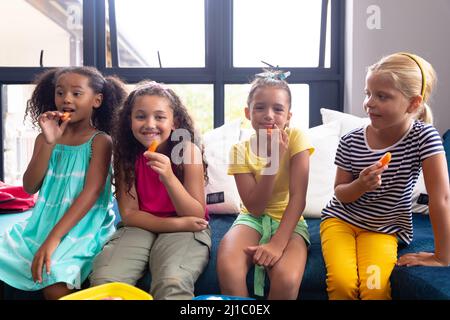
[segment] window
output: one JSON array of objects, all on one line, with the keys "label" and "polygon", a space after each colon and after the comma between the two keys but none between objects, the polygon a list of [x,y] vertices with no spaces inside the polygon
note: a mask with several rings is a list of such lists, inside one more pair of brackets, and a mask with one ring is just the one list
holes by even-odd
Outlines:
[{"label": "window", "polygon": [[[189,109],[198,129],[203,133],[238,117],[242,118],[249,88],[248,84],[256,73],[260,73],[266,62],[292,73],[288,80],[293,96],[291,126],[310,127],[321,124],[320,107],[338,110],[343,109],[344,53],[344,0],[99,0],[93,1],[71,0],[15,0],[0,2],[0,44],[10,50],[0,50],[0,108],[5,116],[0,123],[0,148],[5,151],[0,157],[0,178],[5,178],[4,173],[12,172],[11,182],[17,181],[27,157],[28,147],[24,141],[34,139],[35,132],[28,130],[28,126],[21,124],[26,100],[30,96],[31,84],[36,74],[44,70],[40,66],[40,53],[43,49],[43,67],[88,65],[95,66],[105,75],[117,75],[131,84],[148,78],[172,86]],[[21,127],[21,132],[14,132],[13,128]],[[33,23],[23,23],[24,19]]]},{"label": "window", "polygon": [[213,129],[213,85],[189,84],[173,84],[168,86],[175,91],[188,110],[194,121],[195,127],[198,130],[203,134],[209,130]]},{"label": "window", "polygon": [[322,1],[312,0],[276,0],[276,7],[273,0],[234,0],[233,5],[233,67],[261,67],[261,60],[270,62],[281,66],[298,67],[319,67],[319,61]]},{"label": "window", "polygon": [[59,66],[82,65],[83,32],[82,1],[66,0],[51,1],[29,0],[15,0],[13,1],[0,1],[0,42],[2,48],[9,48],[0,50],[0,66],[23,66],[38,67],[40,63],[41,50],[43,50],[42,62],[44,66]]},{"label": "window", "polygon": [[161,67],[165,68],[186,67],[205,67],[205,15],[204,0],[197,0],[115,0],[115,20],[117,31],[116,39],[118,47],[118,61],[120,67]]},{"label": "window", "polygon": [[3,97],[2,103],[3,111],[2,117],[4,130],[3,141],[3,147],[4,170],[5,174],[4,178],[4,182],[14,185],[21,185],[23,174],[31,158],[35,139],[39,131],[32,126],[30,118],[27,118],[24,122],[24,117],[27,100],[30,98],[34,87],[33,85],[8,85],[2,87]]},{"label": "window", "polygon": [[[202,134],[209,130],[213,129],[213,89],[212,85],[192,84],[169,84],[168,86],[179,96],[181,101],[185,105],[194,121],[195,128]],[[127,88],[130,91],[134,89],[135,85],[128,85]]]},{"label": "window", "polygon": [[[216,1],[210,0],[180,1],[172,0],[168,2],[160,0],[153,0],[146,6],[147,1],[107,0],[108,16],[106,30],[111,30],[109,52],[105,52],[105,56],[111,56],[112,63],[105,67],[105,72],[118,74],[129,81],[135,82],[145,78],[166,83],[182,83],[189,84],[202,83],[214,85],[214,127],[220,126],[227,120],[225,102],[225,86],[248,83],[253,75],[261,71],[265,61],[286,70],[291,71],[290,84],[303,84],[309,86],[309,98],[308,126],[320,124],[320,107],[340,109],[343,101],[342,87],[343,79],[342,57],[343,49],[342,41],[344,4],[342,0],[281,0],[276,2],[269,0],[230,0]],[[146,19],[151,22],[145,22],[147,32],[133,26],[132,20],[140,21]],[[169,52],[162,54],[161,48],[167,45],[177,54],[172,63]],[[184,10],[189,13],[187,21],[173,13]],[[181,38],[189,43],[180,51],[177,47],[177,42]],[[195,61],[199,56],[204,60],[204,65]],[[177,21],[169,32],[170,21]],[[198,25],[198,21],[205,25],[205,30]],[[127,46],[122,46],[123,39],[127,39]],[[154,29],[158,30],[157,35],[151,34]],[[164,35],[168,41],[163,41],[160,35]],[[138,41],[143,37],[149,41]]]}]

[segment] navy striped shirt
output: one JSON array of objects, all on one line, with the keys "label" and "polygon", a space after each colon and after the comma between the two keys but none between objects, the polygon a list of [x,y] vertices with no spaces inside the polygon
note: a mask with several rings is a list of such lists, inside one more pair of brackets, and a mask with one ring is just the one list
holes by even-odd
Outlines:
[{"label": "navy striped shirt", "polygon": [[322,211],[322,220],[332,217],[338,218],[355,226],[376,232],[391,234],[397,234],[398,238],[409,245],[413,237],[412,216],[411,206],[413,189],[421,169],[421,162],[428,157],[444,152],[440,135],[434,127],[419,121],[414,121],[410,129],[403,138],[393,145],[385,149],[379,150],[372,149],[368,146],[366,138],[366,127],[353,130],[341,138],[335,159],[335,164],[342,169],[353,174],[353,179],[358,179],[360,171],[376,162],[388,151],[393,155],[387,170],[382,173],[382,185],[375,190],[367,192],[354,202],[343,204],[335,196]]}]

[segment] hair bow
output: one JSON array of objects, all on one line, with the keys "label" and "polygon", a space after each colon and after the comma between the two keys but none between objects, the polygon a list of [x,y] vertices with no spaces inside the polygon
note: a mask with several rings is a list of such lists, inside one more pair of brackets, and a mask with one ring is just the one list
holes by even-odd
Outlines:
[{"label": "hair bow", "polygon": [[266,72],[260,73],[255,75],[255,77],[260,78],[268,78],[270,79],[282,81],[289,77],[291,73],[289,71],[283,72],[279,69],[278,64],[276,67],[264,61],[260,61],[264,64],[265,64],[271,68],[269,69],[262,69]]},{"label": "hair bow", "polygon": [[271,79],[283,81],[284,80],[288,77],[289,77],[291,73],[289,71],[283,72],[277,71],[279,72],[273,71],[266,71],[262,73],[260,73],[255,75],[255,77],[260,78],[269,78]]}]

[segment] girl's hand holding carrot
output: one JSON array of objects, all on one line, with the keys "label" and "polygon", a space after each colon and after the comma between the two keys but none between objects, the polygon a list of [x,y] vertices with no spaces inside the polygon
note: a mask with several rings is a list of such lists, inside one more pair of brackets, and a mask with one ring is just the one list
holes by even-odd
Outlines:
[{"label": "girl's hand holding carrot", "polygon": [[148,151],[151,152],[155,152],[157,148],[159,143],[157,142],[159,141],[153,140],[148,148],[147,152]]},{"label": "girl's hand holding carrot", "polygon": [[64,123],[67,119],[68,120],[70,121],[70,113],[68,112],[64,112],[60,118]]},{"label": "girl's hand holding carrot", "polygon": [[69,122],[70,121],[64,120],[59,126],[59,121],[62,117],[61,112],[53,111],[49,111],[42,114],[38,117],[38,123],[42,130],[44,136],[47,143],[52,145],[56,144],[57,140],[61,137],[65,130]]},{"label": "girl's hand holding carrot", "polygon": [[392,153],[389,152],[385,153],[385,155],[383,155],[383,156],[379,161],[381,162],[381,166],[384,167],[386,165],[388,165],[391,160],[391,154]]},{"label": "girl's hand holding carrot", "polygon": [[143,154],[148,160],[147,165],[157,173],[159,174],[160,180],[164,183],[171,179],[171,178],[176,177],[172,169],[172,164],[170,158],[165,155],[161,153],[147,151]]},{"label": "girl's hand holding carrot", "polygon": [[361,186],[366,192],[373,191],[378,188],[381,184],[381,176],[382,172],[386,169],[388,164],[391,160],[392,157],[390,152],[387,152],[381,159],[374,164],[362,170],[359,175],[358,181]]},{"label": "girl's hand holding carrot", "polygon": [[288,149],[289,145],[289,138],[288,134],[285,130],[281,129],[276,125],[274,125],[274,129],[276,129],[276,131],[272,133],[276,133],[280,136],[278,136],[279,148],[279,155],[280,159],[282,158]]}]

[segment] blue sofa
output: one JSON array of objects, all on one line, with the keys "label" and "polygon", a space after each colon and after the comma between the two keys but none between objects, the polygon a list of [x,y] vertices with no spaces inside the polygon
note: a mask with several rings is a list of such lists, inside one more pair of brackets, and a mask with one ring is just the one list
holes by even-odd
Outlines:
[{"label": "blue sofa", "polygon": [[[445,268],[423,267],[395,267],[391,277],[393,299],[439,299],[450,300],[450,267]],[[321,250],[319,234],[320,219],[307,219],[311,236],[311,241],[306,268],[300,290],[299,299],[305,299],[322,300],[327,299],[326,286],[326,272]],[[211,259],[206,268],[196,283],[196,295],[216,294],[220,293],[216,271],[217,249],[220,241],[235,219],[236,215],[218,215],[212,214],[210,224],[213,233]],[[432,251],[434,247],[433,235],[428,215],[414,214],[413,220],[414,226],[414,239],[411,245],[399,248],[399,253],[426,251]],[[27,299],[42,299],[41,292],[23,292],[4,284],[3,298],[8,300]],[[138,286],[145,290],[149,290],[150,276],[148,274],[138,282]],[[252,270],[247,278],[248,287],[253,289],[253,273]],[[83,286],[89,286],[86,282]],[[268,288],[268,281],[266,287]]]},{"label": "blue sofa", "polygon": [[[450,267],[441,268],[416,266],[417,267],[399,267],[395,266],[391,277],[392,299],[450,300]],[[309,249],[307,263],[298,298],[308,300],[327,300],[326,285],[326,271],[321,249],[319,231],[320,219],[307,219],[311,238],[311,245]],[[212,231],[212,250],[209,264],[196,283],[196,295],[219,294],[219,288],[216,267],[217,251],[220,241],[235,219],[235,215],[212,214],[210,224]],[[414,237],[413,241],[408,247],[399,243],[399,255],[411,252],[434,251],[434,238],[428,215],[413,214]],[[443,139],[450,174],[450,129],[443,135]],[[150,279],[148,275],[138,283],[141,288],[148,290]],[[253,273],[252,269],[247,278],[248,288],[251,293],[253,289]],[[266,281],[266,290],[270,282]]]},{"label": "blue sofa", "polygon": [[[391,275],[392,299],[439,299],[450,300],[450,267],[443,268],[427,267],[396,267]],[[307,219],[311,238],[311,245],[309,249],[306,267],[299,294],[299,299],[316,299],[320,300],[327,299],[326,286],[326,271],[322,255],[319,232],[320,219]],[[212,252],[210,261],[206,269],[196,283],[196,295],[218,293],[219,291],[216,268],[217,249],[220,241],[235,219],[235,215],[212,215],[210,223],[213,233]],[[429,216],[418,214],[413,214],[414,237],[413,241],[409,246],[399,245],[399,255],[411,252],[434,251],[434,239]],[[450,175],[450,129],[443,135],[443,139]],[[253,285],[253,275],[250,271],[246,281],[251,292]]]},{"label": "blue sofa", "polygon": [[[441,268],[416,266],[418,267],[395,267],[391,276],[392,294],[393,299],[450,300],[450,267]],[[309,249],[307,264],[300,290],[299,299],[307,299],[322,300],[327,299],[326,286],[326,272],[321,250],[319,232],[320,219],[307,219],[311,236],[311,245]],[[230,227],[236,215],[212,214],[210,224],[212,231],[212,248],[210,262],[196,283],[196,295],[216,294],[220,293],[216,271],[217,248],[224,234]],[[407,247],[399,245],[399,255],[410,252],[434,251],[434,238],[428,215],[413,214],[414,236],[413,242]],[[22,292],[5,284],[2,291],[4,299],[41,299],[42,295],[38,292]],[[450,129],[444,136],[444,143],[448,163],[450,167]],[[138,287],[148,291],[151,280],[149,273],[138,282]],[[253,272],[251,271],[246,279],[251,292],[253,287]],[[0,217],[0,223],[7,219]],[[88,287],[88,282],[83,285]]]},{"label": "blue sofa", "polygon": [[[395,267],[391,277],[393,299],[450,299],[450,267],[445,268],[423,267]],[[327,299],[326,286],[326,271],[321,250],[319,232],[320,219],[307,219],[311,236],[311,241],[306,268],[300,290],[299,299],[316,299],[320,300]],[[196,295],[219,293],[219,289],[216,271],[217,250],[220,240],[233,222],[235,215],[212,215],[210,223],[213,233],[212,253],[210,261],[206,269],[196,283]],[[413,220],[414,226],[414,241],[407,247],[399,246],[399,254],[403,254],[408,252],[433,251],[434,246],[432,229],[427,215],[414,214]],[[249,288],[253,288],[253,275],[250,271],[247,281]]]}]

